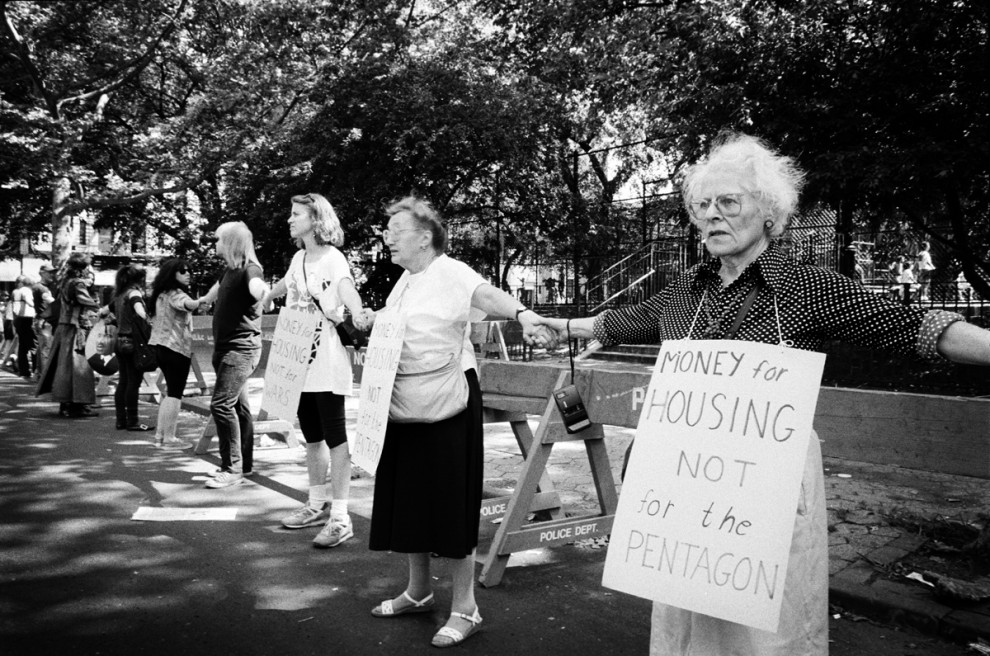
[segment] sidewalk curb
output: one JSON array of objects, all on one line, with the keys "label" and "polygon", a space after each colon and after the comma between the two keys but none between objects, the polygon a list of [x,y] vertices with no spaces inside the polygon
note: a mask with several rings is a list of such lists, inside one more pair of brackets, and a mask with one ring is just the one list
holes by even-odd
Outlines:
[{"label": "sidewalk curb", "polygon": [[927,541],[923,537],[903,534],[886,545],[873,550],[849,566],[829,576],[829,603],[878,621],[907,626],[963,644],[981,639],[990,643],[990,603],[950,606],[936,599],[930,590],[921,584],[890,581],[877,569],[891,565],[918,549]]},{"label": "sidewalk curb", "polygon": [[902,584],[880,579],[869,585],[855,582],[843,577],[838,576],[830,578],[829,593],[830,603],[879,621],[904,625],[957,642],[964,643],[982,639],[990,642],[990,611],[984,608],[982,612],[958,608],[954,609],[932,599],[929,593],[915,586]]}]

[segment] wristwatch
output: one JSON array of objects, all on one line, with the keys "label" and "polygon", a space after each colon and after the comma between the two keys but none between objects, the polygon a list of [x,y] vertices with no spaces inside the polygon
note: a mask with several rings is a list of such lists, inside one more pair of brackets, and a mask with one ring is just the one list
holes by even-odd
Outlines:
[{"label": "wristwatch", "polygon": [[518,320],[520,314],[526,311],[530,311],[528,310],[530,309],[524,306],[519,308],[518,308],[515,313],[515,320],[519,321]]}]

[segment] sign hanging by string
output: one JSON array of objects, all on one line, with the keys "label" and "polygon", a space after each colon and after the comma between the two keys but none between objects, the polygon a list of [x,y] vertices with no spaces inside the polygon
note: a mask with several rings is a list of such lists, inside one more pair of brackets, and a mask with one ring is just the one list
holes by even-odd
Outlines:
[{"label": "sign hanging by string", "polygon": [[823,354],[751,342],[716,340],[664,341],[645,398],[607,552],[603,583],[607,587],[663,603],[769,631],[777,630],[798,499],[825,359]]},{"label": "sign hanging by string", "polygon": [[321,318],[317,313],[294,308],[283,307],[279,313],[265,372],[264,379],[264,388],[261,409],[272,415],[291,422],[297,415],[299,402],[312,356],[314,343]]},{"label": "sign hanging by string", "polygon": [[401,354],[405,330],[405,321],[398,313],[390,311],[379,311],[376,316],[374,325],[364,357],[361,384],[361,391],[357,422],[354,430],[348,432],[352,463],[372,474],[376,472],[384,442],[394,381]]}]

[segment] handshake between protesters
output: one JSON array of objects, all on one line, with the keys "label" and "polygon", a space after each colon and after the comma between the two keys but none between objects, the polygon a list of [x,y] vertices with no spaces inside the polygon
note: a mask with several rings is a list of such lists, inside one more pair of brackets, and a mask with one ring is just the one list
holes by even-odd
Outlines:
[{"label": "handshake between protesters", "polygon": [[[523,329],[523,337],[525,342],[530,345],[551,349],[556,349],[564,337],[563,330],[565,320],[560,320],[545,318],[530,310],[518,314],[517,319]],[[371,331],[375,323],[376,311],[366,307],[360,312],[353,315],[353,324],[360,330],[366,332]],[[560,321],[560,329],[554,329]]]},{"label": "handshake between protesters", "polygon": [[554,349],[561,343],[570,339],[579,338],[593,339],[595,336],[593,330],[595,317],[573,318],[562,318],[544,317],[532,311],[527,311],[519,315],[519,320],[524,332],[524,340],[529,344]]}]

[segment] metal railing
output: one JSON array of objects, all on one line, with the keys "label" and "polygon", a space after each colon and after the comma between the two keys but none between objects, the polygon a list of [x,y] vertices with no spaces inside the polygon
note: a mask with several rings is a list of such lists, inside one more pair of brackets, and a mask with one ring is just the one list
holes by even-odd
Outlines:
[{"label": "metal railing", "polygon": [[688,247],[682,238],[650,242],[588,281],[584,286],[582,298],[590,314],[594,314],[604,309],[642,302],[659,291],[689,267]]}]

